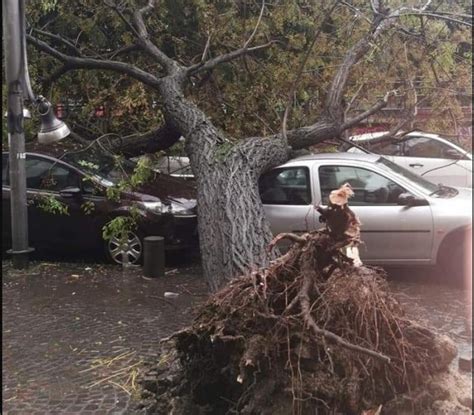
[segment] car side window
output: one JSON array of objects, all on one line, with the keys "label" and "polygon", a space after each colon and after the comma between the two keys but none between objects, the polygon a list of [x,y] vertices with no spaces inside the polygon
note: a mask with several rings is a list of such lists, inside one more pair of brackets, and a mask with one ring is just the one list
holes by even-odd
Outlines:
[{"label": "car side window", "polygon": [[8,185],[9,183],[8,164],[8,154],[3,154],[2,157],[2,185]]},{"label": "car side window", "polygon": [[92,195],[97,196],[106,196],[106,193],[105,193],[103,188],[94,182],[89,176],[85,175],[81,177],[82,183],[82,190],[84,194]]},{"label": "car side window", "polygon": [[[410,157],[435,158],[446,158],[450,159],[457,158],[462,159],[463,155],[452,147],[428,137],[414,137],[406,140],[404,144],[404,155]],[[459,153],[456,158],[456,153]]]},{"label": "car side window", "polygon": [[26,161],[26,176],[27,188],[32,189],[50,191],[59,191],[67,187],[80,187],[80,180],[78,175],[73,170],[69,169],[62,165],[50,160],[32,156],[27,156]]},{"label": "car side window", "polygon": [[369,147],[370,150],[378,154],[385,155],[394,156],[398,156],[402,155],[401,147],[401,142],[381,142],[373,145]]},{"label": "car side window", "polygon": [[406,191],[400,186],[387,178],[372,171],[363,168],[348,166],[334,166],[323,166],[319,167],[319,179],[323,205],[329,203],[329,193],[346,183],[350,184],[354,192],[354,197],[350,199],[350,204],[355,206],[374,205],[388,205],[397,204],[398,196]]},{"label": "car side window", "polygon": [[261,176],[259,183],[259,188],[261,199],[264,204],[281,205],[307,205],[311,203],[311,196],[309,174],[309,169],[306,167],[291,167],[287,168],[275,169]]}]

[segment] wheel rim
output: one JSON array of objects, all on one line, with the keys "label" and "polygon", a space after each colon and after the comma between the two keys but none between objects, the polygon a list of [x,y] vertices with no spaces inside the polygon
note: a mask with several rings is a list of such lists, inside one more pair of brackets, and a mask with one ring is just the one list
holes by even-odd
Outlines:
[{"label": "wheel rim", "polygon": [[122,264],[126,262],[131,264],[135,264],[139,262],[142,254],[142,244],[139,237],[133,232],[128,232],[125,238],[118,237],[113,237],[109,240],[108,245],[108,251],[110,256],[115,263]]}]

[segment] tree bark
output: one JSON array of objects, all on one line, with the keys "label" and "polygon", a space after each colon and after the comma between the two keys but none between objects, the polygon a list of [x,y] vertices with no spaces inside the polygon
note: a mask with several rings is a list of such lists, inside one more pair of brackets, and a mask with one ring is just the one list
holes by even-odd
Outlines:
[{"label": "tree bark", "polygon": [[263,207],[258,188],[258,178],[265,168],[286,161],[287,157],[287,148],[281,142],[255,139],[234,147],[231,152],[219,160],[219,156],[212,168],[197,169],[198,185],[199,190],[198,199],[199,229],[201,252],[204,273],[212,290],[217,290],[224,282],[249,271],[255,267],[266,266],[274,256],[268,252],[268,246],[273,237]]},{"label": "tree bark", "polygon": [[237,141],[227,138],[222,131],[218,130],[201,110],[183,96],[181,86],[183,81],[178,74],[163,80],[160,90],[167,118],[173,120],[175,128],[186,137],[186,149],[197,184],[198,227],[204,275],[211,290],[215,291],[227,281],[250,270],[254,266],[265,266],[272,257],[267,250],[272,235],[258,191],[258,178],[266,170],[287,160],[290,149],[280,137],[264,138],[260,137]]},{"label": "tree bark", "polygon": [[166,123],[165,125],[147,133],[122,139],[118,145],[111,150],[117,151],[123,154],[127,157],[133,157],[148,153],[153,153],[170,148],[178,141],[182,134],[170,123]]}]

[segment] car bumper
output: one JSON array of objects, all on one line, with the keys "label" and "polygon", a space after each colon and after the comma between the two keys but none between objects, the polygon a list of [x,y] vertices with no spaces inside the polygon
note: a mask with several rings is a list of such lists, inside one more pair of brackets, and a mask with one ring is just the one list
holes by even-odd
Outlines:
[{"label": "car bumper", "polygon": [[163,236],[165,239],[165,250],[170,251],[188,249],[192,250],[197,249],[199,245],[197,229],[197,216],[191,215],[187,216],[161,215],[150,215],[142,224],[141,229],[143,230],[144,236]]}]

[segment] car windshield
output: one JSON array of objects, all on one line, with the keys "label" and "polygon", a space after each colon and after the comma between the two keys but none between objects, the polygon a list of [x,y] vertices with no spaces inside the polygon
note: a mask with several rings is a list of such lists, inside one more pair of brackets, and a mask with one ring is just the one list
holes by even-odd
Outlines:
[{"label": "car windshield", "polygon": [[111,183],[109,185],[118,184],[121,180],[125,180],[133,174],[136,164],[129,160],[113,156],[101,151],[92,150],[69,153],[64,156],[63,160],[90,174],[97,176]]},{"label": "car windshield", "polygon": [[440,188],[438,186],[428,181],[422,177],[394,163],[383,157],[381,157],[377,160],[377,164],[388,168],[392,171],[414,183],[425,193],[432,194]]}]

